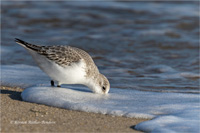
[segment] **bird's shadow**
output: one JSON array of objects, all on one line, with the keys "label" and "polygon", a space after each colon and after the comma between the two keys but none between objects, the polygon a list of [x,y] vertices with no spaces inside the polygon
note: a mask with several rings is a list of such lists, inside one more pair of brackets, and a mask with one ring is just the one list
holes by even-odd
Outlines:
[{"label": "bird's shadow", "polygon": [[14,100],[22,101],[21,94],[21,92],[10,90],[2,90],[1,88],[0,92],[1,90],[1,94],[9,94],[9,97]]},{"label": "bird's shadow", "polygon": [[[5,89],[0,89],[1,94],[8,94],[10,98],[14,100],[23,101],[21,97],[21,93],[23,93],[18,91]],[[87,90],[87,88],[82,87],[78,88],[80,87],[73,87],[69,86],[71,87],[63,86],[63,88],[74,90],[82,92],[89,92],[93,93],[89,90]],[[50,87],[49,85],[48,87]]]},{"label": "bird's shadow", "polygon": [[73,88],[66,88],[69,89],[74,90],[82,92],[88,92],[92,93],[93,92],[85,89]]},{"label": "bird's shadow", "polygon": [[63,88],[64,88],[77,91],[84,92],[89,92],[90,93],[91,92],[92,93],[91,89],[90,91],[89,88],[88,88],[84,86],[80,85],[72,86],[64,85],[60,87]]},{"label": "bird's shadow", "polygon": [[133,125],[129,127],[134,130],[140,131],[138,130],[136,128],[135,129],[136,125]]}]

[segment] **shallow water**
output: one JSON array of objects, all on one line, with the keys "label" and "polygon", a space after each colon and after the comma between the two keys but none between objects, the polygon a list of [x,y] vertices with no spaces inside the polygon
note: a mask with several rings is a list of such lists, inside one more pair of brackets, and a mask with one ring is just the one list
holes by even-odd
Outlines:
[{"label": "shallow water", "polygon": [[101,72],[107,76],[110,81],[112,88],[133,89],[151,91],[174,92],[199,93],[199,13],[198,2],[66,2],[62,1],[56,2],[35,2],[14,2],[10,1],[8,2],[2,1],[2,19],[1,61],[2,65],[22,64],[35,65],[30,55],[21,47],[14,42],[14,38],[19,38],[32,43],[43,45],[69,45],[81,48],[90,53],[94,59]]}]

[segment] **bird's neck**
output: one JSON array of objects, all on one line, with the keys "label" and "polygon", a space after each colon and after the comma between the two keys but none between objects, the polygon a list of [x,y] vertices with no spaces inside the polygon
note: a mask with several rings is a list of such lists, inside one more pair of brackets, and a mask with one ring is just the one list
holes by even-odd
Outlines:
[{"label": "bird's neck", "polygon": [[92,79],[88,79],[88,80],[85,85],[89,88],[95,93],[101,93],[101,89],[99,85],[99,81],[100,79],[101,81],[100,76],[99,74],[96,78]]}]

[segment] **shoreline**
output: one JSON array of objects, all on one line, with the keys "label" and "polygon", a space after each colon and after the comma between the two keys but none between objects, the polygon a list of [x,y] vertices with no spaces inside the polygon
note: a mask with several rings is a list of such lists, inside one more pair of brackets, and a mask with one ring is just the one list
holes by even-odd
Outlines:
[{"label": "shoreline", "polygon": [[1,86],[1,132],[141,132],[134,129],[134,126],[139,123],[149,119],[140,119],[123,117],[107,115],[94,113],[90,113],[71,110],[64,109],[33,103],[22,101],[21,97],[21,93],[24,89],[17,87],[11,87]]}]

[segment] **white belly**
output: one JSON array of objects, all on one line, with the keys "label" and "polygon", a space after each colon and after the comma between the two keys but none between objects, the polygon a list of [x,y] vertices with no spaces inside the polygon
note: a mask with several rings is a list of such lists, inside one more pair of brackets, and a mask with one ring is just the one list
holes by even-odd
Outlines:
[{"label": "white belly", "polygon": [[85,67],[85,62],[82,60],[76,63],[72,63],[72,65],[70,66],[62,67],[43,56],[42,55],[38,55],[36,52],[32,51],[30,51],[31,54],[38,65],[52,80],[59,82],[59,84],[84,84],[86,81],[85,74],[86,76]]}]

